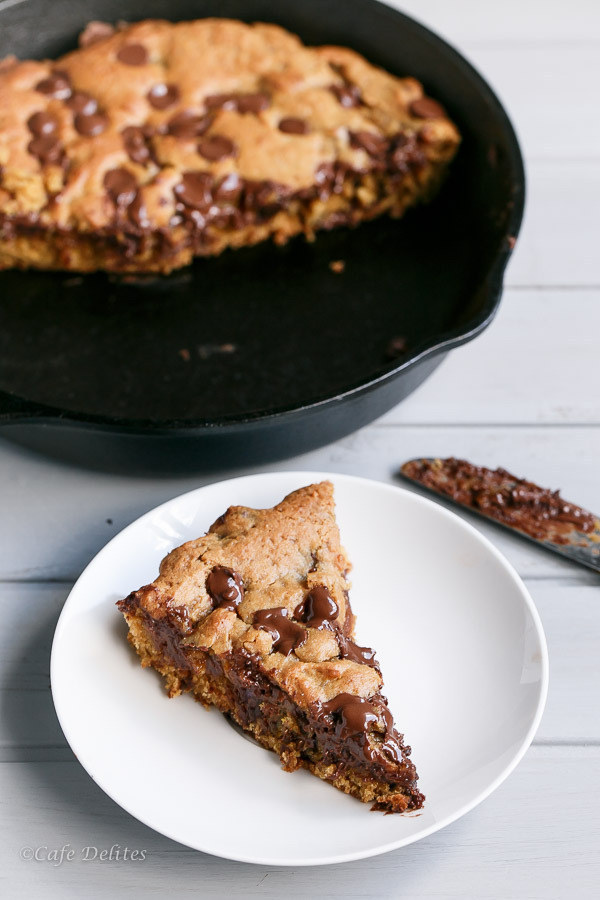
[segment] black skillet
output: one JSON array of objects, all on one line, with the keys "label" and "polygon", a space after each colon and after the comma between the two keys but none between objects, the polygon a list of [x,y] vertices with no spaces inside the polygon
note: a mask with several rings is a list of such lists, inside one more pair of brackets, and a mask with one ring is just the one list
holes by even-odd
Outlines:
[{"label": "black skillet", "polygon": [[[5,436],[73,462],[115,470],[135,471],[221,468],[291,456],[331,442],[374,420],[409,394],[436,368],[448,350],[473,338],[489,324],[499,304],[504,269],[521,223],[524,198],[524,172],[516,137],[504,110],[485,82],[455,50],[415,21],[373,0],[104,0],[18,0],[0,10],[0,56],[54,57],[75,46],[77,34],[90,19],[113,21],[160,17],[181,20],[211,15],[276,22],[299,34],[305,42],[346,44],[398,75],[415,75],[446,107],[463,134],[464,142],[441,194],[431,205],[409,212],[401,222],[384,219],[349,230],[321,234],[313,245],[298,238],[282,249],[267,244],[202,261],[172,276],[146,280],[17,271],[0,272],[0,422]],[[331,272],[330,261],[345,260],[344,273]]]}]

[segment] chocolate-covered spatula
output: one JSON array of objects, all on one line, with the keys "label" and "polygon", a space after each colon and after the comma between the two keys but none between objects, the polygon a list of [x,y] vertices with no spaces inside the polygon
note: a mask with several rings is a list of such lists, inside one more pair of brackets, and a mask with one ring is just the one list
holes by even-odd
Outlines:
[{"label": "chocolate-covered spatula", "polygon": [[474,465],[464,460],[454,459],[421,458],[408,461],[400,469],[401,476],[442,497],[509,529],[520,536],[571,560],[600,572],[600,519],[591,513],[563,499],[559,492],[543,488],[527,480],[515,477],[503,469],[492,470]]}]

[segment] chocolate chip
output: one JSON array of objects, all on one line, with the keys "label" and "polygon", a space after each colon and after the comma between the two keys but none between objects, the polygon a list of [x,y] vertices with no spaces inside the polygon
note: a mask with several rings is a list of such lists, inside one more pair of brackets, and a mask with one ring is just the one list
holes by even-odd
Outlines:
[{"label": "chocolate chip", "polygon": [[270,96],[263,92],[245,94],[241,93],[228,93],[224,94],[210,95],[205,98],[205,104],[208,109],[221,109],[238,111],[240,113],[252,113],[256,114],[265,109],[270,105]]},{"label": "chocolate chip", "polygon": [[40,112],[35,113],[28,119],[27,124],[31,133],[37,137],[40,137],[51,134],[57,129],[58,124],[55,118],[48,113],[40,111]]},{"label": "chocolate chip", "polygon": [[153,86],[147,95],[148,100],[153,107],[160,110],[165,109],[175,104],[179,99],[180,93],[179,88],[175,85],[171,85],[162,83]]},{"label": "chocolate chip", "polygon": [[174,191],[175,195],[183,204],[194,209],[205,209],[209,208],[212,202],[212,178],[208,173],[194,172],[187,172],[183,174],[181,183],[175,186]]},{"label": "chocolate chip", "polygon": [[108,117],[103,113],[96,113],[91,115],[81,114],[75,115],[74,123],[75,129],[84,136],[89,137],[93,137],[98,135],[105,131],[109,123]]},{"label": "chocolate chip", "polygon": [[145,65],[148,60],[148,52],[142,44],[136,43],[131,44],[124,44],[117,53],[117,59],[125,65],[134,66],[138,66]]},{"label": "chocolate chip", "polygon": [[88,116],[97,112],[98,104],[96,100],[88,93],[81,91],[75,91],[69,99],[66,100],[66,104],[74,113]]},{"label": "chocolate chip", "polygon": [[111,36],[115,33],[115,28],[110,24],[98,21],[90,21],[80,35],[78,41],[79,46],[83,48],[87,47],[99,41]]},{"label": "chocolate chip", "polygon": [[214,198],[219,201],[228,201],[232,202],[238,199],[242,190],[242,181],[236,173],[230,173],[222,178],[218,183],[214,191]]},{"label": "chocolate chip", "polygon": [[147,213],[146,207],[142,199],[141,193],[137,191],[133,199],[129,205],[127,211],[128,216],[132,223],[140,228],[147,228],[150,224]]},{"label": "chocolate chip", "polygon": [[236,146],[229,138],[219,135],[212,135],[202,139],[198,145],[198,152],[205,158],[211,161],[218,161],[224,158],[235,155],[236,151]]},{"label": "chocolate chip", "polygon": [[63,71],[55,71],[46,78],[40,81],[36,86],[36,90],[44,94],[52,97],[56,99],[64,100],[70,97],[72,92],[71,84],[69,74]]},{"label": "chocolate chip", "polygon": [[347,108],[361,106],[361,92],[357,86],[349,83],[341,85],[332,85],[330,88],[331,91],[338,100],[342,106]]},{"label": "chocolate chip", "polygon": [[125,207],[132,203],[137,193],[137,182],[134,176],[127,169],[121,168],[117,168],[112,170],[107,171],[104,177],[103,182],[105,189],[115,204],[120,207]]},{"label": "chocolate chip", "polygon": [[383,135],[367,131],[360,131],[358,132],[351,132],[349,136],[350,140],[350,145],[355,149],[362,149],[368,153],[371,157],[378,158],[384,155],[388,147],[388,141]]},{"label": "chocolate chip", "polygon": [[167,133],[175,137],[182,139],[192,139],[201,135],[209,128],[212,122],[212,115],[198,115],[188,111],[182,111],[171,118],[167,124]]},{"label": "chocolate chip", "polygon": [[426,119],[431,118],[440,118],[445,116],[445,112],[442,106],[436,101],[431,98],[425,96],[415,100],[411,103],[409,108],[410,112],[413,116]]},{"label": "chocolate chip", "polygon": [[235,110],[237,107],[237,95],[230,93],[228,94],[224,94],[210,95],[205,98],[205,104],[208,109],[224,109]]},{"label": "chocolate chip", "polygon": [[300,135],[307,134],[310,130],[307,122],[301,118],[291,117],[287,117],[279,121],[278,129],[285,133]]},{"label": "chocolate chip", "polygon": [[258,114],[259,112],[268,108],[270,104],[270,96],[265,93],[255,93],[251,94],[240,95],[237,104],[238,111],[243,114],[248,113]]},{"label": "chocolate chip", "polygon": [[141,165],[145,165],[151,159],[151,152],[146,142],[147,136],[143,128],[136,126],[128,126],[121,132],[125,149],[131,160]]},{"label": "chocolate chip", "polygon": [[28,144],[28,151],[39,159],[42,164],[60,164],[62,158],[63,152],[62,146],[59,139],[55,136],[46,134],[35,138]]}]

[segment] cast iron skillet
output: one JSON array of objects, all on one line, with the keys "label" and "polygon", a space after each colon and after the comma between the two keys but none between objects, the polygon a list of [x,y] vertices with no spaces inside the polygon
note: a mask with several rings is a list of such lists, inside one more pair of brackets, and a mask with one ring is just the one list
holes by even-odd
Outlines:
[{"label": "cast iron skillet", "polygon": [[[53,57],[75,46],[77,34],[91,18],[111,21],[161,17],[181,20],[211,15],[276,22],[299,34],[308,43],[337,43],[350,46],[394,73],[415,75],[443,103],[465,137],[447,183],[433,204],[410,212],[400,221],[385,219],[348,230],[320,234],[313,245],[298,238],[282,249],[269,244],[226,253],[168,277],[135,280],[99,275],[80,277],[62,273],[0,272],[0,422],[9,425],[2,434],[49,453],[92,466],[129,471],[208,469],[288,457],[333,441],[372,421],[408,395],[434,370],[448,350],[476,337],[490,322],[499,304],[504,269],[521,222],[524,198],[523,165],[516,137],[504,110],[485,82],[455,50],[415,21],[373,0],[114,0],[52,0],[12,0],[0,13],[0,56]],[[405,339],[406,351],[391,359],[388,348],[395,337]],[[347,264],[342,275],[330,271],[329,262],[341,259]]]}]

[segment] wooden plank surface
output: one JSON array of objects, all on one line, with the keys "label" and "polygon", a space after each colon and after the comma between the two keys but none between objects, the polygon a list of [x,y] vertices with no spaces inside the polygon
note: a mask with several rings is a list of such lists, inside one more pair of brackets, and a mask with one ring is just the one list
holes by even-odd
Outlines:
[{"label": "wooden plank surface", "polygon": [[[0,765],[0,794],[4,813],[0,847],[1,872],[13,898],[84,898],[165,896],[303,898],[329,896],[354,900],[385,897],[436,898],[538,900],[595,900],[600,873],[596,833],[589,828],[589,812],[594,813],[600,784],[600,748],[595,748],[533,747],[516,771],[492,797],[461,820],[417,844],[368,860],[328,867],[299,869],[271,868],[226,862],[184,848],[162,837],[122,812],[92,781],[76,762],[15,763]],[[146,860],[134,862],[81,859],[85,847],[109,850],[113,845],[146,851]],[[60,848],[67,843],[77,857],[60,865],[20,858],[23,848]]]},{"label": "wooden plank surface", "polygon": [[[0,736],[0,762],[17,762],[25,756],[30,760],[44,760],[44,750],[52,751],[52,758],[71,759],[51,702],[49,669],[50,651],[55,625],[70,588],[69,584],[0,583],[0,615],[3,625],[0,635],[0,693],[3,698],[3,727]],[[547,707],[536,741],[542,743],[600,743],[600,717],[591,715],[600,694],[600,630],[597,626],[600,595],[597,584],[566,579],[559,583],[547,580],[532,580],[527,583],[541,616],[547,636],[552,669],[552,680]]]},{"label": "wooden plank surface", "polygon": [[[90,559],[110,538],[138,516],[171,497],[216,479],[214,475],[162,478],[116,476],[67,467],[0,440],[0,493],[4,499],[4,536],[0,546],[0,578],[15,580],[75,579]],[[291,460],[259,467],[253,471],[286,470],[318,470],[353,474],[404,485],[396,476],[401,463],[409,458],[432,455],[465,457],[490,466],[502,465],[517,474],[536,479],[544,486],[562,489],[565,498],[600,512],[600,480],[597,475],[600,452],[600,427],[566,427],[495,426],[451,427],[445,425],[397,426],[368,427],[328,447]],[[464,513],[509,559],[521,575],[531,577],[570,576],[584,571],[468,513]],[[217,476],[224,478],[244,473],[237,469]],[[434,377],[443,380],[443,366]]]}]

